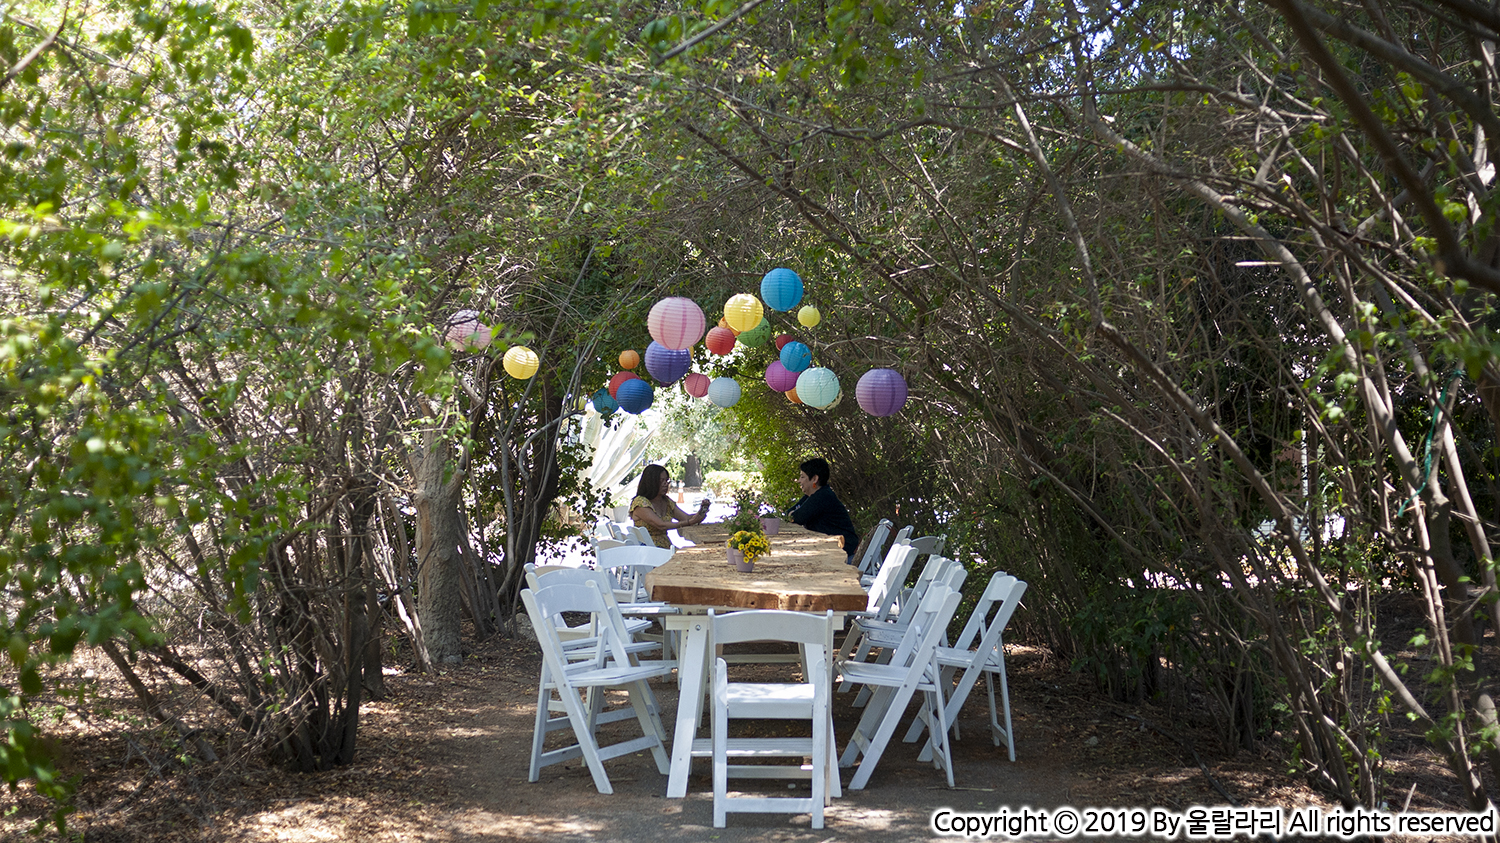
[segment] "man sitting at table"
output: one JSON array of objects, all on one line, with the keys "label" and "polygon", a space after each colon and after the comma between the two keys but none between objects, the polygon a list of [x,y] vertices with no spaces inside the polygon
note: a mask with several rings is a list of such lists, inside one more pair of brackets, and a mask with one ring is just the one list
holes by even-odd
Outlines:
[{"label": "man sitting at table", "polygon": [[788,515],[791,520],[813,531],[842,537],[847,556],[846,562],[853,565],[860,538],[845,507],[828,485],[830,467],[828,462],[821,458],[812,458],[801,463],[798,481],[804,496],[789,509]]}]

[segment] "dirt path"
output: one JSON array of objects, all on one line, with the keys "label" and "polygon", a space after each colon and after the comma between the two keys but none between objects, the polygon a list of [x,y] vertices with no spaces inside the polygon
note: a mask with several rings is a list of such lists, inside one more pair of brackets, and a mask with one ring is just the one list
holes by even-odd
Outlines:
[{"label": "dirt path", "polygon": [[[707,761],[696,761],[687,799],[665,799],[665,778],[645,754],[606,762],[616,793],[600,796],[581,761],[545,768],[538,784],[525,781],[539,658],[533,647],[501,639],[483,644],[457,669],[435,676],[392,674],[387,698],[364,708],[359,756],[354,766],[302,776],[259,766],[167,770],[134,752],[117,730],[81,727],[61,741],[66,771],[82,776],[73,830],[89,843],[120,841],[238,842],[387,841],[394,843],[457,843],[461,841],[875,841],[936,839],[928,820],[937,808],[990,813],[1002,807],[1113,806],[1170,808],[1225,804],[1216,785],[1245,804],[1328,805],[1327,800],[1286,775],[1272,738],[1261,753],[1217,754],[1213,735],[1193,712],[1108,704],[1088,681],[1037,649],[1012,648],[1008,657],[1018,750],[1014,764],[988,740],[983,690],[975,690],[959,721],[965,738],[955,744],[955,790],[946,788],[941,772],[916,761],[917,746],[897,743],[888,749],[867,789],[834,800],[823,831],[811,831],[807,815],[731,815],[729,829],[713,830]],[[1442,811],[1453,795],[1442,793],[1446,777],[1411,746],[1407,771],[1419,784],[1411,808]],[[16,811],[0,817],[0,840],[18,839],[43,806],[23,792]],[[855,718],[849,693],[835,699],[840,746]],[[658,683],[658,697],[669,719],[676,706],[675,686]],[[1176,739],[1191,743],[1205,764],[1207,774]]]}]

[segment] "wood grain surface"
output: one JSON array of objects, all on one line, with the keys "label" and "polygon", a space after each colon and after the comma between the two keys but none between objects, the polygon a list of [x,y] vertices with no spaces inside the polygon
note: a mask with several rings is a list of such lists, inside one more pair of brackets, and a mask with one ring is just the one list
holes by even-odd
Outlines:
[{"label": "wood grain surface", "polygon": [[860,585],[857,568],[848,564],[838,537],[812,532],[789,522],[782,522],[778,535],[769,537],[772,551],[756,561],[754,572],[743,573],[727,562],[726,550],[727,532],[721,522],[682,528],[678,533],[696,546],[679,548],[668,562],[646,574],[645,582],[652,599],[680,606],[808,611],[860,611],[866,608],[867,594]]}]

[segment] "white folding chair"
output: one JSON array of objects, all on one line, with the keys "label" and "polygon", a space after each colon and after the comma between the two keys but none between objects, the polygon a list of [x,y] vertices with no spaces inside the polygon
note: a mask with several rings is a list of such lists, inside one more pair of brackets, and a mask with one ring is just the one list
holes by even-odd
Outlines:
[{"label": "white folding chair", "polygon": [[[885,556],[890,555],[887,549],[883,555],[877,555],[875,559],[869,560],[871,570],[865,570],[862,566],[861,585],[868,589],[878,575]],[[910,524],[900,529],[895,536],[891,546],[907,544],[914,529]]]},{"label": "white folding chair", "polygon": [[[664,749],[666,739],[647,680],[671,673],[671,663],[632,665],[624,643],[628,640],[618,614],[611,612],[605,591],[596,582],[566,583],[522,590],[521,595],[542,648],[543,669],[539,684],[529,775],[531,783],[540,780],[540,768],[583,756],[599,793],[613,793],[603,761],[649,749],[661,774],[669,773],[669,761]],[[600,719],[604,694],[588,692],[624,687],[643,736],[601,747],[598,743],[595,728]],[[598,615],[602,621],[592,657],[575,661],[557,635],[555,617],[564,612],[585,612]],[[572,729],[576,743],[559,749],[544,751],[546,734],[564,728]],[[551,695],[556,692],[566,713],[561,717],[551,717]],[[587,708],[581,696],[587,695]]]},{"label": "white folding chair", "polygon": [[934,764],[945,770],[948,786],[953,787],[952,759],[947,740],[947,725],[943,691],[934,657],[937,648],[961,598],[961,593],[938,583],[930,589],[887,664],[844,661],[838,662],[838,671],[845,681],[873,687],[874,692],[840,760],[840,766],[850,766],[859,759],[859,766],[849,786],[856,790],[864,788],[914,695],[921,691],[922,700],[916,716],[927,722],[935,757]]},{"label": "white folding chair", "polygon": [[[891,617],[895,604],[895,595],[904,581],[918,550],[909,545],[897,543],[891,546],[875,579],[869,587],[866,610],[859,614],[861,618],[883,621]],[[837,658],[841,660],[852,658],[855,647],[862,638],[852,629],[845,636]],[[841,692],[849,690],[850,684],[846,682],[838,687]]]},{"label": "white folding chair", "polygon": [[[528,562],[523,569],[528,586],[533,589],[546,585],[568,582],[577,583],[595,580],[610,591],[609,600],[618,604],[613,594],[613,583],[606,572],[591,569],[560,565],[537,566]],[[555,617],[558,635],[564,646],[570,649],[580,646],[591,646],[591,640],[598,635],[600,619],[592,615],[587,623],[570,627],[560,615]],[[624,630],[632,638],[650,626],[652,621],[640,618],[624,618]],[[627,650],[633,654],[658,648],[660,644],[632,641],[627,643]]]},{"label": "white folding chair", "polygon": [[890,535],[893,525],[889,519],[881,519],[872,532],[866,546],[865,551],[858,566],[861,575],[873,576],[877,571],[879,563],[883,557],[885,544]]},{"label": "white folding chair", "polygon": [[642,578],[646,572],[667,562],[676,551],[672,549],[646,545],[632,544],[613,548],[601,548],[597,554],[597,568],[608,573],[615,584],[616,599],[622,604],[648,601]]},{"label": "white folding chair", "polygon": [[[906,542],[911,546],[917,548],[917,555],[912,564],[912,570],[925,570],[929,561],[942,555],[946,542],[946,537],[942,535],[935,535],[911,539]],[[896,601],[896,611],[899,612],[903,601],[913,600],[912,589],[907,587],[903,580]],[[927,561],[923,561],[924,556]]]},{"label": "white folding chair", "polygon": [[[933,585],[940,583],[955,591],[960,591],[968,573],[960,562],[936,555],[930,559],[907,601],[907,610],[884,620],[862,618],[854,620],[848,635],[859,637],[851,660],[862,662],[867,660],[870,652],[877,647],[882,650],[877,662],[886,663],[890,659],[892,648],[898,646],[906,628],[917,613],[914,609],[919,606]],[[869,687],[864,687],[853,702],[856,707],[865,705],[871,693]],[[847,637],[842,652],[851,648]]]},{"label": "white folding chair", "polygon": [[[981,673],[987,684],[991,732],[995,747],[1004,741],[1010,761],[1016,761],[1003,644],[1003,631],[1016,610],[1027,588],[1027,583],[1002,572],[993,575],[953,647],[939,646],[935,654],[945,691],[950,687],[955,673],[961,670],[957,685],[947,697],[945,720],[950,726],[954,737],[958,737],[957,717]],[[922,721],[914,721],[904,738],[904,742],[913,742],[922,734]],[[999,680],[1004,725],[997,714],[995,683],[996,675]],[[930,748],[925,746],[919,760],[928,760],[931,756]]]},{"label": "white folding chair", "polygon": [[[720,615],[710,610],[711,635],[716,645],[771,641],[797,644],[803,656],[802,682],[729,682],[727,661],[721,657],[715,660],[712,693],[712,743],[714,828],[724,828],[728,812],[779,813],[810,813],[812,829],[824,828],[824,808],[838,784],[830,705],[831,683],[829,663],[834,615],[772,610],[752,610]],[[811,791],[809,797],[729,796],[727,782],[729,778],[810,778]],[[737,719],[810,721],[811,737],[728,737],[728,721]],[[762,759],[795,758],[795,765],[730,764],[730,759]],[[805,757],[811,760],[805,767],[800,760]]]}]

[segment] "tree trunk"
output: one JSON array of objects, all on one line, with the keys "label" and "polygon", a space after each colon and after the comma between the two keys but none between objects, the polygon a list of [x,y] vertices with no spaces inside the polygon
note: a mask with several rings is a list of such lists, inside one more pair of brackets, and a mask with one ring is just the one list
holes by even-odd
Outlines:
[{"label": "tree trunk", "polygon": [[434,430],[424,435],[420,450],[412,455],[410,461],[417,489],[412,499],[416,509],[418,607],[424,644],[433,665],[458,663],[462,659],[460,637],[462,594],[461,566],[462,521],[459,515],[459,495],[462,476],[447,458],[447,449]]},{"label": "tree trunk", "polygon": [[699,457],[695,454],[691,454],[686,457],[685,464],[683,486],[689,488],[697,488],[703,486],[703,479]]}]

